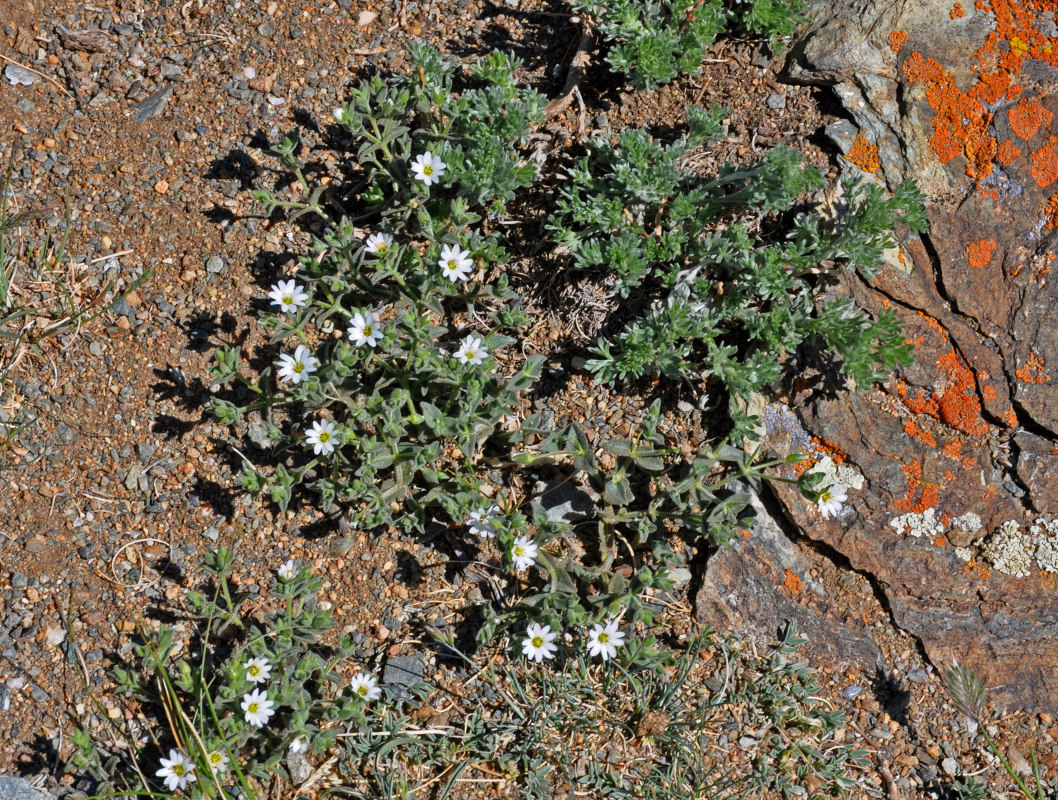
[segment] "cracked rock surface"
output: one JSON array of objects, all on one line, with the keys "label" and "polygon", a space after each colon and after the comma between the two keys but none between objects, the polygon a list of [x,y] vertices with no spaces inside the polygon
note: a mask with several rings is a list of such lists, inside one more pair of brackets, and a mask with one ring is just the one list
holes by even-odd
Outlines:
[{"label": "cracked rock surface", "polygon": [[881,590],[894,623],[918,639],[933,664],[943,668],[956,659],[976,669],[1000,705],[1058,712],[1058,522],[1058,342],[1058,280],[1050,274],[1058,249],[1058,31],[1043,3],[989,0],[961,5],[931,0],[915,3],[836,1],[816,6],[816,21],[791,52],[787,77],[795,82],[830,84],[852,122],[830,131],[845,153],[848,174],[889,187],[913,178],[926,197],[931,229],[920,237],[902,234],[902,249],[871,285],[848,276],[844,286],[867,310],[897,309],[916,360],[883,386],[859,393],[825,391],[809,366],[787,391],[786,404],[767,409],[769,444],[779,454],[799,449],[808,441],[816,459],[825,455],[860,472],[865,480],[839,519],[824,520],[793,486],[773,487],[787,514],[811,539],[830,548]]}]

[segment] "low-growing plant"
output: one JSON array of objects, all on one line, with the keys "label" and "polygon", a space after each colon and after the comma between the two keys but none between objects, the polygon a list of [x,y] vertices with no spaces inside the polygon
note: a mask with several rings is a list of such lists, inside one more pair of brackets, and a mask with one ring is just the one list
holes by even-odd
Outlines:
[{"label": "low-growing plant", "polygon": [[613,72],[625,74],[635,88],[651,90],[685,74],[694,74],[699,70],[708,49],[726,27],[769,38],[773,47],[806,19],[804,0],[736,0],[726,3],[718,0],[573,0],[573,10],[590,15],[609,46],[606,59]]},{"label": "low-growing plant", "polygon": [[496,52],[481,61],[471,76],[486,86],[454,93],[454,64],[422,46],[410,45],[415,71],[386,81],[376,77],[361,84],[334,114],[354,156],[347,182],[336,188],[309,184],[294,135],[275,145],[274,152],[295,178],[295,190],[281,197],[262,187],[256,195],[268,213],[313,214],[320,227],[293,277],[274,286],[270,296],[279,310],[262,321],[285,352],[256,378],[243,372],[239,348],[219,349],[211,371],[216,388],[233,383],[240,391],[213,397],[213,412],[220,421],[235,425],[246,413],[260,414],[280,461],[269,474],[246,458],[241,484],[252,492],[264,491],[283,509],[300,483],[318,494],[325,509],[337,500],[348,506],[353,523],[373,527],[392,523],[406,529],[422,526],[426,508],[458,520],[478,495],[473,462],[502,417],[518,406],[518,393],[529,388],[538,376],[543,357],[531,357],[505,375],[495,357],[516,340],[509,335],[528,321],[501,268],[506,258],[499,235],[481,213],[499,215],[516,188],[531,181],[535,169],[519,150],[542,111],[542,97],[514,82],[515,60]]},{"label": "low-growing plant", "polygon": [[[1032,773],[1032,783],[1031,787],[1003,753],[989,729],[987,692],[975,670],[955,662],[943,674],[943,685],[959,711],[982,737],[989,751],[998,760],[1021,796],[1027,800],[1041,800],[1053,796],[1054,788],[1049,792],[1034,751],[1030,754]],[[985,796],[987,787],[972,778],[967,778],[957,783],[957,789],[960,799],[973,800]]]},{"label": "low-growing plant", "polygon": [[[530,417],[511,438],[522,447],[511,455],[515,465],[526,468],[552,462],[569,471],[564,479],[591,498],[592,510],[573,523],[551,518],[539,497],[531,499],[529,517],[519,511],[504,513],[497,507],[489,517],[487,534],[496,538],[504,567],[516,571],[538,569],[541,581],[530,579],[518,603],[503,612],[486,605],[478,638],[482,643],[491,641],[499,630],[517,630],[528,621],[557,632],[583,629],[621,618],[629,623],[650,622],[658,608],[649,601],[655,593],[672,589],[669,572],[682,563],[672,550],[671,541],[709,548],[719,548],[739,536],[740,516],[750,500],[747,491],[731,491],[735,481],[759,491],[764,480],[788,480],[771,473],[775,467],[800,460],[801,455],[757,464],[757,457],[725,442],[698,450],[693,458],[684,458],[657,430],[661,415],[660,400],[647,409],[638,432],[630,439],[602,439],[593,446],[582,427],[574,423],[549,433],[538,428],[539,416]],[[638,661],[627,650],[628,666],[644,667],[657,665],[653,641],[637,643]],[[532,557],[518,558],[515,547],[529,548]],[[806,494],[813,492],[803,477]]]},{"label": "low-growing plant", "polygon": [[[556,243],[570,252],[575,267],[608,275],[613,292],[627,299],[633,293],[641,316],[609,340],[600,339],[588,364],[599,382],[611,383],[655,375],[692,382],[715,381],[733,398],[745,399],[781,378],[781,359],[807,340],[840,357],[843,371],[862,387],[911,359],[911,346],[903,343],[895,313],[887,310],[872,320],[845,297],[821,298],[816,288],[846,269],[870,279],[877,273],[885,249],[895,246],[896,225],[920,232],[927,224],[920,197],[912,183],[901,184],[890,199],[876,186],[845,182],[842,207],[829,217],[819,209],[793,213],[798,198],[824,187],[819,171],[803,165],[800,153],[779,145],[755,164],[742,167],[725,165],[714,178],[701,178],[685,166],[688,154],[720,133],[724,111],[689,108],[689,134],[666,146],[656,141],[644,130],[628,129],[612,140],[597,136],[588,155],[573,168],[559,200],[553,229]],[[753,234],[753,227],[769,215],[793,215],[792,222],[776,235]],[[731,403],[737,436],[752,434],[752,427]]]},{"label": "low-growing plant", "polygon": [[[278,778],[293,788],[305,787],[311,773],[315,783],[351,783],[379,753],[380,746],[409,725],[408,717],[397,713],[398,699],[382,689],[368,665],[352,666],[355,644],[344,636],[328,647],[321,642],[334,620],[315,600],[322,581],[290,560],[281,566],[271,590],[275,608],[259,620],[243,612],[246,596],[236,593],[229,580],[235,550],[221,547],[206,556],[206,569],[214,576],[209,593],[188,592],[188,625],[180,635],[171,627],[140,631],[141,642],[133,646],[139,662],[112,670],[117,690],[140,704],[139,722],[117,730],[128,746],[123,750],[102,753],[84,730],[73,739],[80,749],[70,766],[90,772],[110,791],[137,793],[180,790],[189,798],[262,798]],[[324,770],[306,769],[306,753],[327,753]],[[167,733],[155,733],[156,720],[165,720]],[[412,700],[426,688],[418,685],[407,697]]]}]

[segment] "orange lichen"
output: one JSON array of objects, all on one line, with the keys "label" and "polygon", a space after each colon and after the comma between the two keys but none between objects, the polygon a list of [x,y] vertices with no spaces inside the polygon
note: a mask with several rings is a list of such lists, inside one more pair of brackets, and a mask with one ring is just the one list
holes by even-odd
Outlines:
[{"label": "orange lichen", "polygon": [[953,75],[932,58],[924,58],[920,52],[913,52],[901,67],[910,83],[922,83],[926,88],[926,101],[936,113],[933,119],[934,133],[929,143],[943,164],[962,154],[969,160],[965,173],[977,180],[982,180],[991,173],[996,144],[988,130],[992,117],[980,101],[959,90]]},{"label": "orange lichen", "polygon": [[803,589],[803,583],[797,574],[786,568],[785,573],[784,585],[792,595],[796,595]]},{"label": "orange lichen", "polygon": [[985,383],[981,388],[981,397],[986,402],[990,402],[996,399],[996,393],[994,387]]},{"label": "orange lichen", "polygon": [[1052,230],[1058,227],[1058,193],[1056,193],[1049,198],[1047,206],[1044,211],[1045,223],[1045,229]]},{"label": "orange lichen", "polygon": [[946,546],[949,540],[945,535],[939,535],[933,539],[932,543],[934,547],[942,548]]},{"label": "orange lichen", "polygon": [[[935,508],[939,501],[939,487],[935,484],[922,484],[922,468],[919,461],[915,460],[903,467],[908,487],[906,494],[894,502],[894,507],[899,510],[907,512],[921,513],[930,508]],[[923,487],[917,503],[915,497],[919,486]]]},{"label": "orange lichen", "polygon": [[976,572],[980,578],[985,579],[989,578],[991,573],[990,570],[975,561],[971,560],[963,566],[963,573],[966,574],[972,572]]},{"label": "orange lichen", "polygon": [[966,245],[966,250],[970,266],[976,268],[986,266],[990,263],[993,251],[996,249],[996,241],[993,237],[975,242]]},{"label": "orange lichen", "polygon": [[950,385],[937,400],[940,419],[951,427],[969,435],[982,435],[988,432],[988,426],[981,417],[981,402],[976,393],[976,383],[973,372],[966,366],[953,349],[938,359],[937,366],[945,371],[950,381]]},{"label": "orange lichen", "polygon": [[1023,98],[1016,107],[1011,109],[1008,113],[1008,119],[1012,130],[1020,138],[1027,141],[1033,137],[1041,126],[1048,126],[1054,115],[1038,102],[1028,102]]},{"label": "orange lichen", "polygon": [[930,447],[936,447],[937,443],[935,438],[926,431],[922,430],[914,421],[908,421],[904,427],[904,432],[910,436],[924,443]]},{"label": "orange lichen", "polygon": [[848,160],[859,167],[866,172],[874,174],[880,166],[877,146],[870,143],[861,135],[857,135],[855,140],[847,155]]},{"label": "orange lichen", "polygon": [[950,442],[941,448],[941,452],[954,458],[960,458],[962,443],[959,439],[955,439]]},{"label": "orange lichen", "polygon": [[899,30],[890,32],[888,39],[889,44],[892,51],[898,52],[908,40],[908,35],[905,31]]},{"label": "orange lichen", "polygon": [[1021,154],[1021,150],[1008,139],[999,144],[997,151],[997,156],[1001,164],[1005,166],[1009,164]]},{"label": "orange lichen", "polygon": [[965,12],[961,4],[962,3],[955,2],[953,7],[949,13],[950,18],[954,20],[959,19],[965,17]]},{"label": "orange lichen", "polygon": [[1051,377],[1045,373],[1045,363],[1038,353],[1032,352],[1026,362],[1015,370],[1015,375],[1021,380],[1027,383],[1038,385],[1048,382]]},{"label": "orange lichen", "polygon": [[1058,154],[1055,153],[1053,137],[1051,137],[1047,146],[1041,148],[1033,154],[1031,158],[1032,162],[1031,175],[1036,182],[1041,188],[1045,188],[1058,178]]},{"label": "orange lichen", "polygon": [[831,458],[833,462],[837,465],[844,463],[848,457],[841,449],[824,439],[817,437],[813,437],[811,441],[815,451]]}]

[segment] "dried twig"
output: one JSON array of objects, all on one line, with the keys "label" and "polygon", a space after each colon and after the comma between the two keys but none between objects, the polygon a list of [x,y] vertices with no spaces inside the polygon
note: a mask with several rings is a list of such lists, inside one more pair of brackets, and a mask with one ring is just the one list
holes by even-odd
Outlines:
[{"label": "dried twig", "polygon": [[579,84],[591,63],[590,54],[595,45],[595,32],[594,25],[584,17],[581,17],[582,35],[568,69],[566,81],[560,96],[551,101],[545,109],[545,120],[553,119],[566,110],[572,102],[576,91],[579,96]]},{"label": "dried twig", "polygon": [[903,800],[893,775],[888,766],[888,760],[886,756],[882,754],[878,754],[878,761],[877,770],[884,782],[888,793],[888,800]]}]

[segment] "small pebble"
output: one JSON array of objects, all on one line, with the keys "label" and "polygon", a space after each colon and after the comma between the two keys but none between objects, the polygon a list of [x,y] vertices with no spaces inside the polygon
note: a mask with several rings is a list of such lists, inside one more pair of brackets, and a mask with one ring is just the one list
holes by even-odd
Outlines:
[{"label": "small pebble", "polygon": [[941,767],[945,774],[949,776],[955,776],[959,771],[959,767],[958,763],[954,758],[946,757],[941,761]]}]

